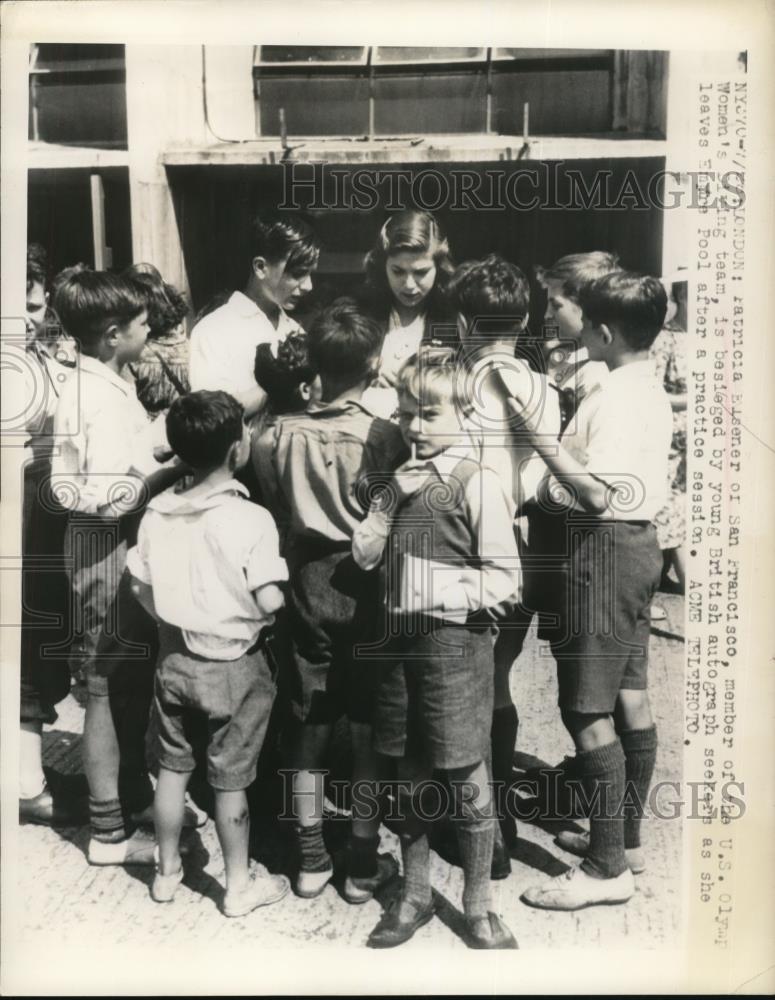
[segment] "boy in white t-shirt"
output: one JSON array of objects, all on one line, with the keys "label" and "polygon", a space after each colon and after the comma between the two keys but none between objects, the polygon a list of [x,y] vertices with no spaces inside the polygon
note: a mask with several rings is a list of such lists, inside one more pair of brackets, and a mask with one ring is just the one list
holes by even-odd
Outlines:
[{"label": "boy in white t-shirt", "polygon": [[662,562],[653,521],[664,502],[672,427],[671,408],[648,352],[662,326],[668,300],[659,279],[618,271],[597,279],[580,294],[584,321],[581,339],[591,361],[604,361],[610,373],[598,391],[585,397],[558,444],[548,445],[538,422],[525,418],[519,399],[513,406],[549,471],[538,491],[539,502],[530,520],[531,549],[545,554],[552,569],[551,603],[540,610],[553,614],[558,622],[549,640],[557,664],[561,715],[576,747],[576,764],[587,803],[591,805],[589,835],[560,835],[558,844],[585,857],[581,866],[524,892],[523,901],[541,908],[571,910],[594,904],[624,902],[634,893],[633,873],[645,868],[640,842],[641,819],[656,759],[657,737],[649,705],[647,682],[650,600],[660,580]]},{"label": "boy in white t-shirt", "polygon": [[248,857],[249,821],[245,789],[252,783],[275,695],[275,670],[267,646],[269,629],[284,599],[278,585],[287,579],[286,563],[279,555],[278,534],[270,513],[247,499],[247,489],[234,479],[234,473],[248,461],[250,448],[241,405],[225,392],[199,391],[175,400],[167,416],[168,438],[176,454],[194,470],[194,485],[179,494],[169,491],[151,501],[141,525],[137,545],[127,556],[136,597],[159,622],[160,648],[149,730],[149,748],[160,769],[153,810],[160,854],[151,893],[157,902],[171,901],[183,876],[179,846],[187,784],[196,764],[190,735],[195,726],[206,727],[208,781],[214,790],[216,826],[225,861],[226,889],[222,910],[226,916],[235,917],[283,898],[289,887],[287,879],[258,869],[251,874]]}]

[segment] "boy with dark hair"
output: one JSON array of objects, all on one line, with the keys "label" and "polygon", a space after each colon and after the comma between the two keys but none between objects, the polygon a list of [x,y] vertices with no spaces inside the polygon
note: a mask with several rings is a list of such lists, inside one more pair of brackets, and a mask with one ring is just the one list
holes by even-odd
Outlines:
[{"label": "boy with dark hair", "polygon": [[579,296],[584,317],[581,341],[591,360],[605,362],[610,374],[598,391],[581,401],[572,427],[563,432],[559,446],[548,443],[539,420],[526,417],[522,400],[516,398],[512,407],[549,470],[539,489],[539,505],[530,513],[531,548],[563,556],[548,593],[555,595],[551,611],[560,623],[549,640],[557,663],[561,716],[577,748],[576,765],[591,812],[589,835],[564,835],[557,841],[567,849],[586,855],[581,866],[524,892],[523,901],[542,908],[570,910],[594,904],[626,901],[634,891],[633,873],[644,869],[640,843],[640,822],[655,763],[657,740],[646,691],[651,598],[660,578],[662,564],[653,519],[664,503],[672,422],[670,405],[649,358],[649,348],[662,327],[668,300],[658,279],[619,271],[595,280]]},{"label": "boy with dark hair", "polygon": [[[376,323],[362,315],[354,302],[343,298],[322,312],[308,334],[309,359],[321,380],[322,397],[303,413],[284,416],[259,440],[260,468],[267,471],[260,488],[279,505],[275,517],[290,526],[285,552],[290,571],[289,624],[294,656],[291,697],[294,719],[290,753],[293,769],[293,803],[300,868],[294,887],[299,896],[312,897],[321,893],[333,874],[333,864],[322,835],[323,786],[321,769],[335,721],[345,712],[350,720],[354,759],[353,782],[371,782],[377,778],[371,739],[373,684],[368,665],[354,662],[354,646],[372,633],[368,622],[376,605],[376,580],[356,567],[351,554],[352,534],[366,513],[359,484],[376,475],[389,474],[407,453],[398,426],[374,416],[361,400],[379,365],[381,332]],[[390,858],[378,858],[379,819],[368,806],[362,811],[354,800],[345,895],[350,902],[365,902],[396,869]]]},{"label": "boy with dark hair", "polygon": [[183,875],[179,846],[184,817],[186,787],[196,764],[190,735],[199,727],[207,730],[208,781],[214,789],[216,826],[225,861],[226,887],[222,910],[226,916],[237,917],[282,898],[288,890],[288,881],[258,868],[251,877],[248,858],[249,822],[245,789],[252,783],[275,695],[275,678],[267,657],[267,632],[284,600],[278,584],[288,579],[285,561],[279,557],[277,530],[267,510],[247,501],[247,491],[233,476],[249,459],[249,439],[241,405],[225,392],[199,391],[174,401],[167,416],[168,439],[176,455],[193,470],[193,484],[183,492],[168,491],[150,502],[128,561],[136,597],[159,623],[160,647],[149,733],[149,749],[160,769],[153,810],[160,854],[150,895],[158,902],[171,902]]},{"label": "boy with dark hair", "polygon": [[286,314],[294,309],[303,295],[311,290],[311,274],[317,265],[320,245],[311,228],[300,218],[290,215],[265,215],[254,220],[251,244],[251,270],[244,292],[235,291],[225,303],[202,318],[192,329],[190,352],[190,376],[192,389],[220,389],[230,392],[244,407],[246,419],[259,412],[265,402],[266,393],[255,381],[253,375],[256,347],[265,341],[275,346],[291,332],[301,328]]},{"label": "boy with dark hair", "polygon": [[[457,310],[465,367],[476,400],[466,421],[472,445],[480,452],[482,462],[497,471],[510,498],[512,519],[520,518],[543,473],[543,463],[524,433],[515,428],[504,388],[507,384],[527,398],[531,412],[542,411],[544,429],[555,441],[560,431],[559,398],[545,377],[515,355],[526,328],[530,302],[529,280],[519,268],[494,254],[484,259],[463,264],[453,275],[448,292],[451,305]],[[509,791],[513,782],[513,759],[519,724],[518,711],[512,700],[509,681],[510,670],[522,647],[531,616],[516,608],[511,616],[502,623],[495,649],[495,699],[491,735],[491,765],[497,796],[501,834],[510,847],[517,841],[516,823],[509,807]],[[507,854],[496,839],[494,874],[511,870]],[[517,529],[518,542],[523,542]]]},{"label": "boy with dark hair", "polygon": [[430,881],[427,827],[418,794],[435,769],[443,771],[454,793],[453,817],[464,874],[463,902],[468,946],[481,949],[517,948],[510,931],[491,909],[490,880],[495,824],[486,760],[493,709],[493,627],[518,600],[520,577],[511,499],[497,473],[480,462],[480,453],[468,449],[463,417],[470,408],[469,386],[450,349],[424,348],[400,370],[398,385],[401,430],[417,457],[396,470],[391,486],[354,533],[353,552],[357,563],[366,570],[378,564],[383,554],[384,599],[388,628],[375,712],[374,734],[376,751],[398,761],[404,890],[373,931],[367,944],[378,949],[405,943],[435,913]]},{"label": "boy with dark hair", "polygon": [[176,461],[165,468],[155,460],[152,428],[135,392],[128,366],[140,356],[148,334],[145,295],[130,281],[108,273],[73,269],[57,283],[54,306],[65,330],[81,344],[77,368],[62,388],[53,426],[60,445],[52,460],[52,488],[59,502],[70,510],[64,543],[73,597],[73,621],[84,645],[87,700],[84,733],[84,764],[90,792],[91,837],[86,855],[92,864],[153,863],[154,841],[139,829],[131,833],[132,816],[139,818],[152,801],[152,790],[145,765],[144,740],[151,694],[156,626],[130,596],[128,578],[124,574],[127,549],[134,543],[140,511],[148,497],[166,488],[182,476],[186,468]]}]

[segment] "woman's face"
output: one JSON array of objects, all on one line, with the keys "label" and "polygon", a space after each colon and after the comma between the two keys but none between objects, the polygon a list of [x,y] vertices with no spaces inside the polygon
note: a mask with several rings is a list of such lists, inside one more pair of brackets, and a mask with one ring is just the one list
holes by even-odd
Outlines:
[{"label": "woman's face", "polygon": [[386,263],[386,273],[391,292],[395,300],[402,305],[409,308],[418,308],[427,297],[434,285],[436,277],[436,268],[433,258],[428,253],[406,251],[388,257]]}]

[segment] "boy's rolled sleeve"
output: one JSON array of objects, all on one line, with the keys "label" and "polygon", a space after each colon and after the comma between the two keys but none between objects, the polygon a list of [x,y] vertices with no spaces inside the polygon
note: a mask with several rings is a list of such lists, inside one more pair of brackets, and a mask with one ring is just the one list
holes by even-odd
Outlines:
[{"label": "boy's rolled sleeve", "polygon": [[137,539],[137,544],[127,552],[127,568],[134,578],[150,586],[152,585],[152,576],[148,556],[148,544],[147,533],[143,520],[140,524]]}]

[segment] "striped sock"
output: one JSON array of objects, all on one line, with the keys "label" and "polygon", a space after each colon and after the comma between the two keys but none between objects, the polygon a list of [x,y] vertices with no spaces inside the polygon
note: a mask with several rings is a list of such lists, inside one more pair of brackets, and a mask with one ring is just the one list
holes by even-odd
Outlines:
[{"label": "striped sock", "polygon": [[624,825],[624,844],[627,849],[641,847],[641,823],[643,816],[643,805],[646,801],[655,766],[657,749],[657,733],[656,724],[650,727],[636,730],[625,730],[619,734],[625,757],[625,778],[631,806],[625,808]]},{"label": "striped sock", "polygon": [[127,838],[122,812],[120,799],[98,800],[90,795],[89,800],[89,808],[92,837],[96,840],[105,843],[117,843]]},{"label": "striped sock", "polygon": [[323,824],[321,822],[308,826],[296,825],[295,830],[296,840],[301,870],[307,872],[322,872],[332,868],[332,860],[326,848],[323,837]]}]

